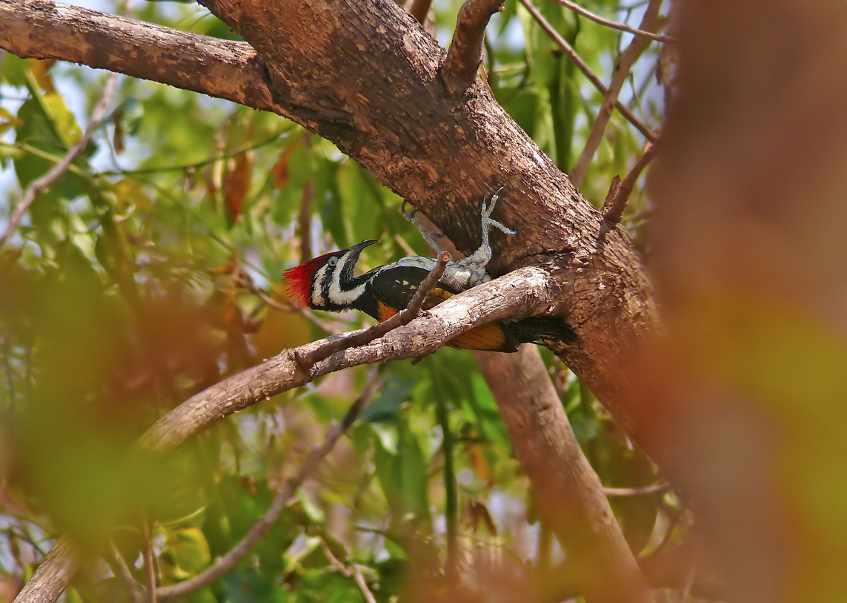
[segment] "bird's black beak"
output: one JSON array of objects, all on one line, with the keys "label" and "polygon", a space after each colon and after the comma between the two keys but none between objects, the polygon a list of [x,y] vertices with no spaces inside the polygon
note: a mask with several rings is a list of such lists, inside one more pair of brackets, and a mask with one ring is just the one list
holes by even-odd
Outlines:
[{"label": "bird's black beak", "polygon": [[381,242],[377,240],[365,240],[351,247],[357,256],[365,248],[369,246]]},{"label": "bird's black beak", "polygon": [[349,248],[349,254],[345,262],[345,266],[343,267],[345,278],[349,279],[353,278],[353,274],[355,267],[358,262],[361,253],[366,247],[380,242],[377,240],[365,240]]}]

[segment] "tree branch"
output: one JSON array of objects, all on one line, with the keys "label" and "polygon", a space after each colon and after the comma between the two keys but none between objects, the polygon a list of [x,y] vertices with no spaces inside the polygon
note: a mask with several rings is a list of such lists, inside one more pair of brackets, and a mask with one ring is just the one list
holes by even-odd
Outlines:
[{"label": "tree branch", "polygon": [[671,36],[656,34],[639,28],[635,28],[623,23],[619,23],[599,16],[576,4],[568,0],[553,0],[556,2],[568,8],[574,12],[606,27],[629,33],[635,36],[666,43],[678,43],[679,40]]},{"label": "tree branch", "polygon": [[604,487],[602,490],[605,495],[611,497],[632,497],[645,496],[663,493],[669,491],[671,488],[669,484],[661,482],[661,483],[652,484],[647,486],[631,488],[618,488]]},{"label": "tree branch", "polygon": [[142,549],[143,565],[145,581],[144,599],[145,603],[157,603],[156,588],[156,571],[153,550],[153,544],[148,520],[145,513],[142,513],[141,521]]},{"label": "tree branch", "polygon": [[503,10],[503,0],[466,0],[458,14],[456,29],[441,71],[441,77],[447,91],[452,96],[457,97],[463,95],[476,79],[481,62],[485,29],[492,15]]},{"label": "tree branch", "polygon": [[145,593],[143,587],[135,580],[116,546],[113,542],[109,542],[104,556],[111,569],[113,574],[122,582],[127,592],[127,595],[131,603],[144,603],[145,599]]},{"label": "tree branch", "polygon": [[646,166],[655,157],[656,149],[656,144],[648,144],[646,149],[622,182],[618,179],[613,182],[602,209],[604,222],[611,226],[620,222],[628,200],[636,182]]},{"label": "tree branch", "polygon": [[408,9],[410,14],[422,25],[425,24],[431,5],[431,0],[412,0],[411,5]]},{"label": "tree branch", "polygon": [[[58,59],[75,62],[210,95],[289,117],[290,113],[272,100],[266,69],[248,43],[222,40],[82,8],[60,4],[47,0],[33,0],[26,2],[15,0],[0,0],[0,47],[23,58]],[[31,35],[35,28],[40,35]]]},{"label": "tree branch", "polygon": [[33,575],[14,599],[13,603],[51,603],[57,600],[59,596],[67,587],[76,572],[78,565],[77,555],[74,546],[67,538],[61,538],[43,560]]}]

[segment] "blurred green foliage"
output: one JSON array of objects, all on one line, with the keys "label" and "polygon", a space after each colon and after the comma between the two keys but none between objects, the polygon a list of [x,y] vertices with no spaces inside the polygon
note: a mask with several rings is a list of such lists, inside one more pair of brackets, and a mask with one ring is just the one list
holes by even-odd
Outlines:
[{"label": "blurred green foliage", "polygon": [[[282,271],[310,256],[368,238],[384,239],[366,258],[374,266],[427,248],[398,212],[400,200],[331,144],[276,116],[151,83],[121,77],[104,125],[62,178],[34,202],[13,238],[0,253],[0,576],[22,580],[59,534],[66,533],[91,552],[102,553],[109,538],[141,582],[142,517],[150,520],[159,581],[164,585],[193,576],[234,545],[266,511],[277,488],[340,417],[364,384],[366,368],[354,369],[261,404],[211,428],[164,460],[142,457],[132,444],[156,418],[198,391],[285,348],[305,342],[358,324],[359,316],[320,316],[320,326],[289,306],[279,284]],[[458,543],[463,568],[507,558],[521,566],[549,556],[532,515],[532,502],[493,400],[469,353],[445,348],[414,367],[403,361],[380,368],[387,382],[349,434],[251,553],[221,580],[190,598],[195,601],[364,601],[357,571],[379,601],[387,601],[411,584],[441,580],[448,539]],[[516,2],[489,26],[487,66],[493,90],[504,107],[566,172],[578,154],[602,99]],[[79,137],[107,75],[76,66],[27,61],[6,54],[0,73],[0,225],[4,226],[23,189],[53,166]],[[611,486],[641,486],[655,481],[655,473],[577,381],[547,355],[575,430],[602,479]],[[621,34],[581,19],[552,2],[537,3],[544,14],[605,81],[621,44]],[[616,115],[586,179],[585,194],[599,205],[614,174],[625,174],[645,141]],[[679,512],[675,499],[656,495],[622,500],[615,509],[635,547],[654,548]],[[139,7],[138,18],[211,35],[230,36],[229,30],[194,4],[147,3]],[[653,47],[638,64],[623,99],[653,125],[662,117],[653,79],[657,51]],[[108,573],[79,581],[79,592],[106,598],[122,589]],[[451,31],[459,2],[436,4],[436,28]],[[590,8],[632,23],[639,12],[598,0]],[[639,187],[632,200],[632,216],[643,215],[647,204]]]}]

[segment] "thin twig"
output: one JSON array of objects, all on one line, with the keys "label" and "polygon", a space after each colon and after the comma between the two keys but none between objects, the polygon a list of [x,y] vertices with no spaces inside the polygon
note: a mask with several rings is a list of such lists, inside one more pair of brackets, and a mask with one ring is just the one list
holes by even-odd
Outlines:
[{"label": "thin twig", "polygon": [[155,167],[122,170],[124,169],[105,170],[97,173],[100,176],[130,176],[156,174],[166,172],[181,172],[199,169],[220,161],[232,158],[244,153],[261,148],[277,141],[285,132],[285,129],[272,135],[258,142],[247,144],[232,150],[227,150],[223,152],[217,152],[213,156],[194,162],[186,164],[171,164]]},{"label": "thin twig", "polygon": [[[520,0],[525,7],[540,26],[584,74],[589,81],[605,96],[608,90],[598,77],[573,49],[546,20],[529,0]],[[654,142],[659,137],[649,128],[622,103],[617,99],[615,106],[624,118],[628,121],[649,141]]]},{"label": "thin twig", "polygon": [[[604,100],[587,138],[584,148],[569,175],[575,186],[579,188],[597,149],[601,142],[607,125],[611,117],[614,106],[633,65],[650,43],[648,39],[635,37],[620,55],[614,66],[614,74],[610,82],[608,89],[604,95]],[[640,25],[641,29],[652,29],[656,27],[660,7],[663,0],[650,0]]]},{"label": "thin twig", "polygon": [[461,96],[469,88],[476,78],[481,62],[485,29],[492,15],[503,10],[503,0],[466,0],[458,14],[456,28],[444,63],[441,69],[441,78],[448,93],[452,96]]},{"label": "thin twig", "polygon": [[666,483],[658,483],[643,487],[631,488],[603,488],[603,493],[608,496],[619,497],[630,497],[643,496],[665,492],[670,490],[670,485]]},{"label": "thin twig", "polygon": [[332,565],[336,567],[340,573],[346,577],[351,577],[351,570],[346,567],[331,551],[323,538],[319,538],[319,544],[322,551]]},{"label": "thin twig", "polygon": [[8,225],[0,238],[0,247],[1,249],[13,234],[26,212],[38,196],[48,190],[68,169],[72,163],[86,147],[90,139],[103,120],[108,105],[118,78],[119,73],[111,73],[106,82],[101,98],[93,109],[91,119],[85,131],[77,142],[68,152],[61,161],[50,170],[41,178],[31,183],[24,193],[11,214]]},{"label": "thin twig", "polygon": [[682,507],[674,510],[674,512],[670,517],[666,530],[660,542],[648,556],[649,557],[655,557],[670,543],[673,533],[686,511],[686,507]]},{"label": "thin twig", "polygon": [[250,529],[245,537],[218,559],[207,569],[190,579],[175,585],[157,589],[158,602],[162,603],[187,596],[210,584],[224,575],[251,550],[283,513],[289,500],[305,480],[311,475],[315,468],[330,452],[344,433],[350,428],[360,414],[384,383],[384,379],[378,378],[375,372],[368,381],[362,392],[353,403],[342,420],[328,432],[323,443],[311,451],[295,475],[287,480],[275,497],[269,509]]},{"label": "thin twig", "polygon": [[141,524],[143,543],[143,556],[145,579],[145,603],[157,603],[156,582],[156,576],[154,562],[152,539],[146,514],[142,514]]},{"label": "thin twig", "polygon": [[362,593],[365,598],[367,603],[376,603],[376,599],[368,587],[360,568],[359,564],[353,564],[352,567],[353,576]]},{"label": "thin twig", "polygon": [[342,575],[348,578],[353,578],[359,587],[362,594],[368,603],[376,603],[376,599],[368,587],[360,568],[357,564],[351,563],[349,568],[333,554],[323,538],[320,538],[319,541],[322,551],[332,565],[336,567]]},{"label": "thin twig", "polygon": [[399,234],[395,234],[393,238],[401,248],[407,255],[413,256],[418,255],[409,245]]},{"label": "thin twig", "polygon": [[113,541],[109,541],[107,549],[106,560],[116,577],[118,577],[124,585],[126,589],[130,599],[134,603],[142,603],[145,599],[145,595],[143,587],[136,581]]},{"label": "thin twig", "polygon": [[620,222],[630,195],[631,194],[636,182],[647,165],[653,158],[656,152],[656,144],[648,144],[642,155],[624,179],[623,181],[614,181],[605,201],[602,209],[603,219],[609,226]]},{"label": "thin twig", "polygon": [[652,40],[667,43],[677,43],[680,41],[674,37],[650,32],[621,23],[606,19],[587,10],[568,0],[553,0],[556,2],[587,18],[592,21],[610,28],[614,29]]}]

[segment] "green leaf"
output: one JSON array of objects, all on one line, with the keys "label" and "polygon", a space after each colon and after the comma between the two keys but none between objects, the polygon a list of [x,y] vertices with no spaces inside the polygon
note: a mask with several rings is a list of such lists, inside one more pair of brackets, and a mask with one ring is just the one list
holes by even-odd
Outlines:
[{"label": "green leaf", "polygon": [[328,159],[318,160],[316,168],[314,185],[315,191],[315,203],[325,230],[330,233],[338,248],[346,248],[351,246],[347,220],[348,213],[338,192],[338,163]]},{"label": "green leaf", "polygon": [[209,565],[211,558],[208,544],[202,531],[197,528],[185,528],[169,532],[167,541],[168,551],[175,567],[179,571],[174,576],[185,579],[203,570]]},{"label": "green leaf", "polygon": [[[57,137],[55,127],[66,127],[73,122],[72,130],[67,134],[79,136],[72,116],[59,96],[52,93],[49,103],[54,111],[63,116],[55,123],[51,122],[52,116],[45,112],[43,104],[34,99],[27,100],[21,106],[17,115],[19,122],[15,129],[17,144],[25,144],[40,150],[53,157],[54,161],[28,153],[15,161],[15,170],[21,187],[26,188],[30,183],[44,175],[68,152],[62,140]],[[42,195],[37,203],[42,203],[41,199],[74,199],[84,192],[84,181],[69,170],[55,182],[47,193]],[[56,213],[50,212],[51,217]]]},{"label": "green leaf", "polygon": [[326,515],[323,510],[309,495],[305,490],[301,489],[298,492],[298,499],[300,503],[300,507],[310,523],[318,525],[323,524],[326,520]]},{"label": "green leaf", "polygon": [[338,186],[339,196],[345,208],[348,208],[347,214],[353,241],[359,241],[375,237],[379,218],[382,213],[382,208],[377,200],[362,168],[350,159],[340,165],[338,171]]},{"label": "green leaf", "polygon": [[222,579],[225,601],[229,601],[241,603],[285,603],[290,600],[287,592],[279,585],[273,577],[258,573],[250,572],[229,572]]},{"label": "green leaf", "polygon": [[[406,422],[402,417],[398,417],[397,428],[398,439],[396,454],[384,447],[380,438],[375,436],[375,459],[376,475],[394,516],[400,518],[410,514],[429,523],[430,519],[427,486],[427,468],[422,449]],[[376,433],[379,424],[373,424]]]},{"label": "green leaf", "polygon": [[[413,379],[393,374],[374,399],[360,416],[360,422],[376,423],[386,421],[393,421],[405,401],[409,399],[409,396],[416,383]],[[384,445],[396,450],[396,445],[387,444],[383,441]]]}]

